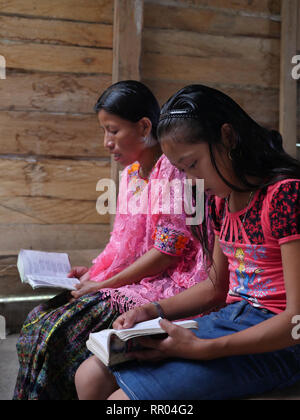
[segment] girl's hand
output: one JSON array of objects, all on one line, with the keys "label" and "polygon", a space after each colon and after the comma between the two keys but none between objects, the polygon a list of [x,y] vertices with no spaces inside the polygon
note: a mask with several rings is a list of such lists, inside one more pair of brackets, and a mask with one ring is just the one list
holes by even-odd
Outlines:
[{"label": "girl's hand", "polygon": [[77,267],[73,267],[68,275],[69,278],[75,278],[80,279],[81,282],[83,277],[86,279],[87,276],[86,275],[88,272],[90,270],[86,267],[79,266]]},{"label": "girl's hand", "polygon": [[113,328],[118,330],[132,328],[135,324],[152,319],[153,317],[150,315],[145,306],[141,306],[128,311],[119,316],[113,324]]},{"label": "girl's hand", "polygon": [[150,349],[132,353],[132,358],[140,360],[157,361],[169,358],[176,358],[208,360],[210,359],[209,349],[208,348],[209,340],[201,340],[190,330],[176,325],[165,319],[160,321],[161,328],[168,334],[167,338],[161,340],[148,338],[140,338],[139,343],[148,349]]},{"label": "girl's hand", "polygon": [[99,291],[101,288],[101,283],[87,280],[81,280],[82,278],[80,279],[80,283],[76,285],[75,286],[77,290],[76,291],[72,291],[71,294],[73,297],[77,299],[87,294]]}]

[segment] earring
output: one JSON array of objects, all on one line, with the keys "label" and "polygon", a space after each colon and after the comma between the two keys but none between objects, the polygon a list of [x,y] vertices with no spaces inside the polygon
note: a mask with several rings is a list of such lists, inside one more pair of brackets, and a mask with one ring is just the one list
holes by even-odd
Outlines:
[{"label": "earring", "polygon": [[233,161],[232,154],[230,153],[232,153],[231,149],[228,153],[228,157],[230,161]]}]

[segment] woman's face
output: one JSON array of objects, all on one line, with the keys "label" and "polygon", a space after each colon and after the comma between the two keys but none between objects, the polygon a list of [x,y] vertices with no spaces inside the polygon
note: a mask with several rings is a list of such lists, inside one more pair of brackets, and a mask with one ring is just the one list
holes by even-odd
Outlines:
[{"label": "woman's face", "polygon": [[[186,173],[187,178],[196,181],[196,179],[204,179],[204,187],[206,192],[223,198],[227,196],[231,191],[230,187],[225,184],[218,174],[212,163],[209,148],[207,143],[192,144],[175,142],[172,138],[167,136],[161,139],[161,148],[172,164],[180,170]],[[215,150],[215,158],[217,167],[226,180],[230,182],[235,183],[232,166],[228,154],[225,149],[221,152]]]},{"label": "woman's face", "polygon": [[142,138],[147,135],[147,128],[143,119],[136,123],[123,119],[113,114],[109,113],[102,109],[98,114],[100,125],[104,131],[104,145],[114,157],[114,160],[118,162],[123,166],[128,166],[139,159],[144,149]]}]

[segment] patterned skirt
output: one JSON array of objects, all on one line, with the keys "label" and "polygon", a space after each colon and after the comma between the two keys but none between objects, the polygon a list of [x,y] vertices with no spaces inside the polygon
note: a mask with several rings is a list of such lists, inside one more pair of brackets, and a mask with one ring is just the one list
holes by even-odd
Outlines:
[{"label": "patterned skirt", "polygon": [[[14,394],[14,400],[76,400],[77,396],[74,381],[75,373],[82,362],[92,354],[86,349],[86,342],[90,333],[99,331],[103,329],[111,328],[113,321],[119,316],[119,312],[111,307],[111,297],[104,297],[101,291],[84,296],[70,304],[63,294],[58,296],[52,300],[35,308],[29,315],[22,328],[17,347],[20,367]],[[66,303],[62,304],[64,298]],[[59,304],[60,306],[55,308]]]}]

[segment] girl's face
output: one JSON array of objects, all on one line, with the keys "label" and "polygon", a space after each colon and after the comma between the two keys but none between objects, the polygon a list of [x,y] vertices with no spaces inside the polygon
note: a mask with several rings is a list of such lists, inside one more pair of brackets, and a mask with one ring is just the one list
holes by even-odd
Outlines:
[{"label": "girl's face", "polygon": [[104,145],[114,157],[114,160],[118,162],[123,166],[127,166],[138,160],[145,148],[142,141],[143,137],[147,136],[151,127],[151,122],[149,127],[149,121],[146,117],[135,123],[121,118],[116,115],[109,113],[102,109],[98,114],[100,125],[104,131]]},{"label": "girl's face", "polygon": [[[206,192],[223,198],[229,195],[231,191],[230,187],[225,184],[218,174],[212,163],[209,148],[207,143],[192,144],[175,142],[172,138],[167,136],[161,139],[161,148],[172,164],[180,170],[186,173],[187,178],[194,181],[197,179],[204,179],[204,187]],[[214,153],[217,167],[226,180],[234,184],[236,183],[230,159],[225,149],[220,152],[216,149]]]}]

